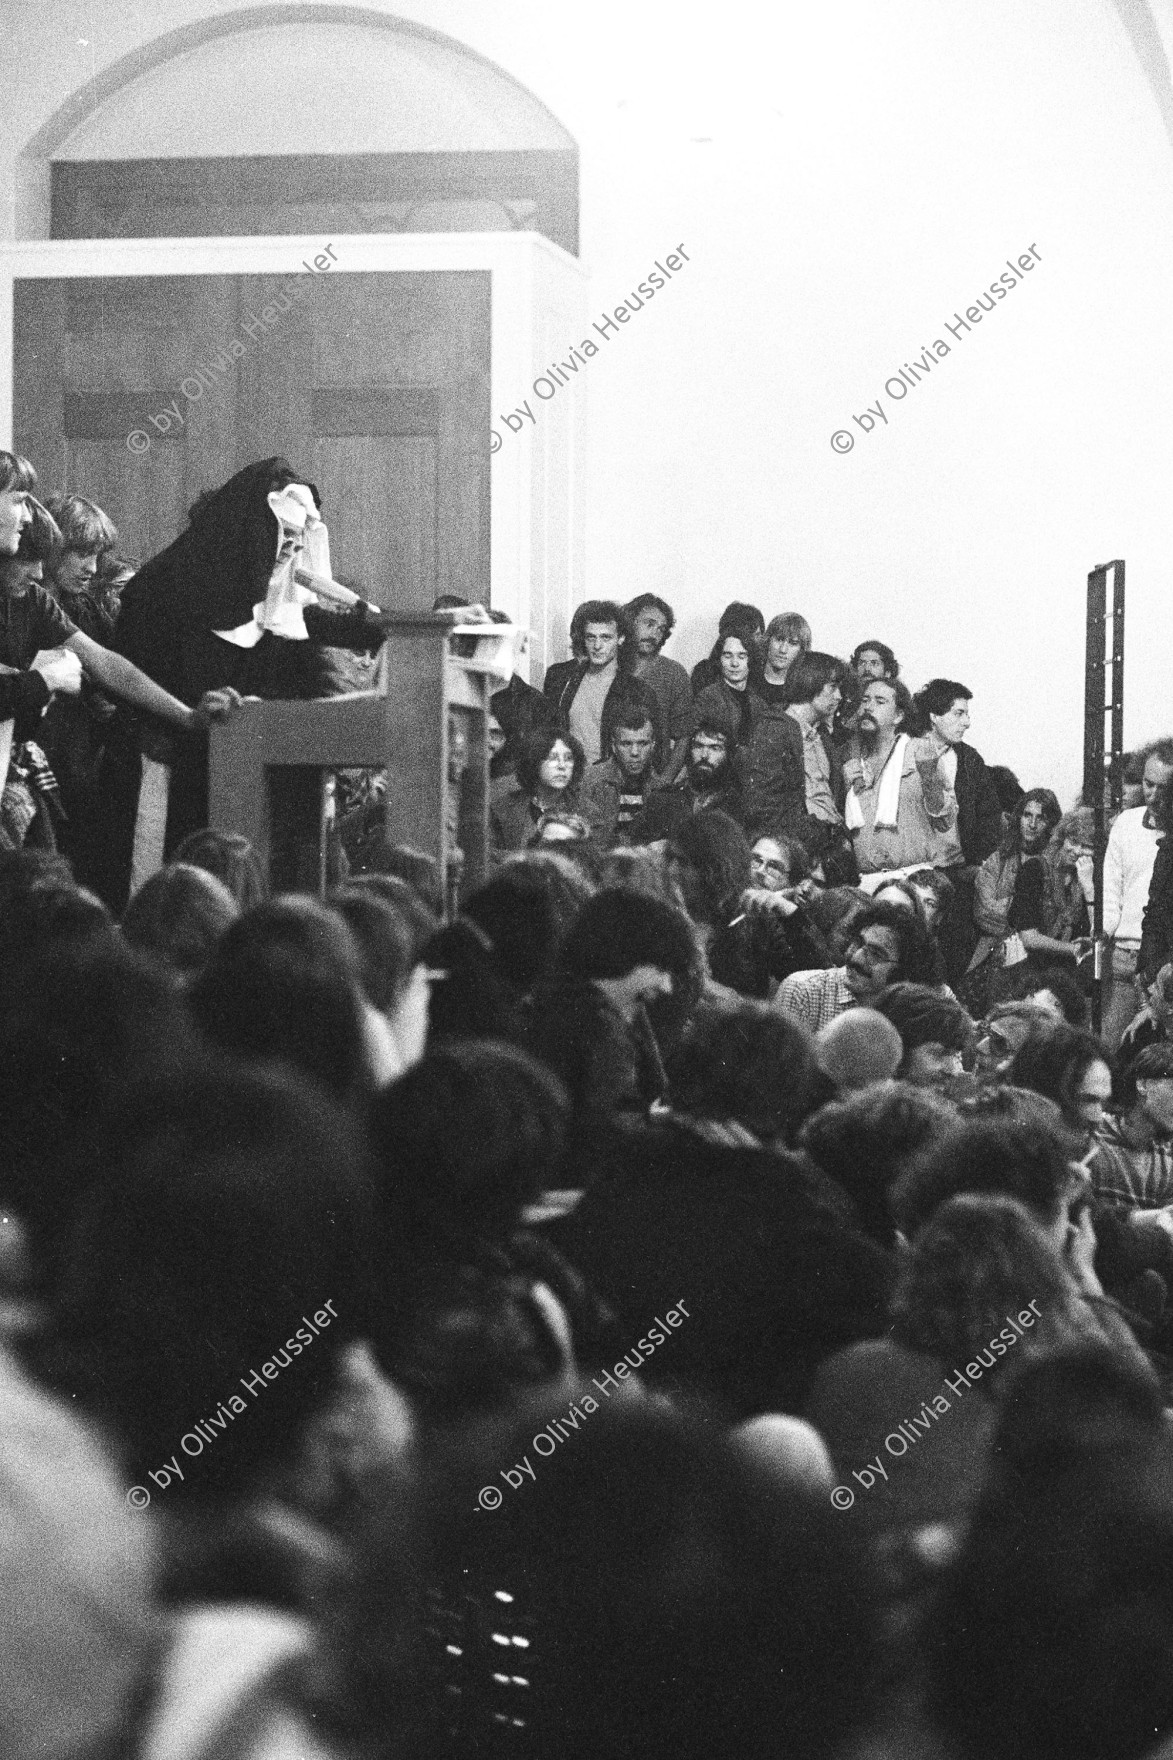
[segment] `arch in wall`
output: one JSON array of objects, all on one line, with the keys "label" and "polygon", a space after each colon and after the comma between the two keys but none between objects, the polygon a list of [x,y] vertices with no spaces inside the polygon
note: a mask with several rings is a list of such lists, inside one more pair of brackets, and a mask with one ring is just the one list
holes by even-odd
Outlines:
[{"label": "arch in wall", "polygon": [[[275,187],[306,199],[283,230],[307,231],[307,211],[321,201],[326,160],[364,166],[367,181],[341,193],[359,213],[350,230],[551,229],[535,222],[526,184],[553,180],[559,202],[571,195],[577,234],[577,153],[574,139],[546,106],[508,72],[449,36],[366,6],[336,6],[301,0],[293,5],[262,5],[201,20],[151,40],[105,69],[67,100],[26,144],[18,161],[17,236],[108,236],[129,230],[102,213],[119,187],[124,213],[132,187],[160,191],[164,207],[184,185],[183,165],[219,166],[219,184],[187,205],[220,208],[226,186],[232,191],[225,213],[209,213],[198,232],[244,232],[270,229],[255,222]],[[405,182],[379,176],[395,158],[402,168],[411,159],[419,175]],[[444,200],[463,203],[467,211],[454,227],[444,212]],[[72,204],[61,205],[68,185]]]}]

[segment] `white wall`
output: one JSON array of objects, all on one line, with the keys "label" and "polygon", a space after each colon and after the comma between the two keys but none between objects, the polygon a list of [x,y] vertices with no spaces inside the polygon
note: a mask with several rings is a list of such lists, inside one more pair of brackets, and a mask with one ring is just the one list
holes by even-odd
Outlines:
[{"label": "white wall", "polygon": [[[738,0],[720,8],[684,8],[659,0],[553,8],[539,0],[411,0],[393,10],[465,42],[530,87],[580,143],[584,249],[597,313],[623,299],[655,259],[683,241],[691,262],[558,396],[587,398],[587,591],[603,596],[662,590],[681,616],[673,651],[689,661],[702,651],[719,607],[734,597],[807,613],[819,644],[842,652],[866,634],[895,645],[911,682],[945,671],[976,690],[974,740],[987,757],[1070,796],[1078,785],[1082,724],[1083,593],[1089,567],[1122,554],[1129,566],[1127,739],[1173,728],[1166,689],[1173,428],[1173,158],[1153,94],[1111,0],[988,0],[968,10],[931,0]],[[145,0],[133,7],[74,0],[7,0],[16,53],[0,55],[0,184],[16,227],[17,151],[87,81],[164,30],[235,8],[231,0]],[[956,344],[942,324],[1034,243],[1042,262],[969,336]],[[893,409],[883,381],[938,336],[952,352]],[[880,395],[892,420],[866,436],[850,420]],[[836,429],[855,430],[855,449],[839,457],[829,439]]]}]

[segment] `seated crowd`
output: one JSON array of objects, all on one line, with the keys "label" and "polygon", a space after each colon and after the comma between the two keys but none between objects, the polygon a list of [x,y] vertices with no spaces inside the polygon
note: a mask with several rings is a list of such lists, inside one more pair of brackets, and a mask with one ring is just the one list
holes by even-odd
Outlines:
[{"label": "seated crowd", "polygon": [[376,839],[340,845],[326,897],[270,891],[245,840],[200,829],[115,914],[85,883],[84,830],[111,697],[162,715],[164,703],[101,655],[118,615],[113,529],[95,507],[55,505],[42,569],[0,558],[7,719],[15,722],[0,849],[0,1353],[4,1582],[0,1751],[12,1760],[416,1760],[801,1756],[821,1760],[1168,1760],[1173,1753],[1173,876],[1166,859],[1173,742],[1145,748],[1107,850],[1104,913],[1114,943],[1100,1035],[1090,1030],[1090,812],[990,768],[967,742],[970,691],[943,678],[910,695],[890,647],[864,641],[848,663],[814,650],[806,619],[729,606],[711,655],[691,677],[663,654],[674,617],[658,597],[580,607],[571,660],[495,699],[495,866],[446,922],[429,858]]}]

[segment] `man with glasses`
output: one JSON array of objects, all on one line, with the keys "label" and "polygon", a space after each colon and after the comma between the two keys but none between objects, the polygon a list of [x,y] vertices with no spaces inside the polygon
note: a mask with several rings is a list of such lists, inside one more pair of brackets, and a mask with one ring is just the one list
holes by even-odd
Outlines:
[{"label": "man with glasses", "polygon": [[892,904],[876,903],[863,907],[852,923],[843,966],[793,973],[783,981],[773,1006],[813,1034],[853,1006],[870,1006],[883,990],[894,983],[934,984],[933,950],[922,922],[910,912]]}]

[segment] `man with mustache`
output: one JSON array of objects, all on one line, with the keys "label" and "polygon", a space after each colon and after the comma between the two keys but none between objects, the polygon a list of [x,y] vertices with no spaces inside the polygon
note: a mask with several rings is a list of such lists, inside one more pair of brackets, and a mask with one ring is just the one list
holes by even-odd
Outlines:
[{"label": "man with mustache", "polygon": [[635,651],[631,672],[650,689],[660,705],[662,729],[667,735],[665,750],[656,752],[656,764],[670,780],[678,774],[686,759],[693,707],[693,696],[688,674],[680,663],[664,656],[662,652],[675,626],[675,612],[666,601],[651,593],[642,593],[623,607]]},{"label": "man with mustache", "polygon": [[845,816],[852,835],[864,890],[875,892],[885,879],[907,873],[919,866],[942,866],[947,853],[947,834],[957,821],[957,797],[947,788],[935,749],[925,740],[913,741],[904,730],[915,712],[911,696],[901,681],[883,679],[870,682],[862,695],[855,737],[843,771],[849,787]]},{"label": "man with mustache", "polygon": [[933,948],[921,921],[907,910],[891,904],[875,903],[863,907],[853,920],[843,966],[793,973],[783,981],[772,1006],[814,1034],[849,1009],[858,1006],[871,1007],[882,991],[895,983],[934,984]]}]

